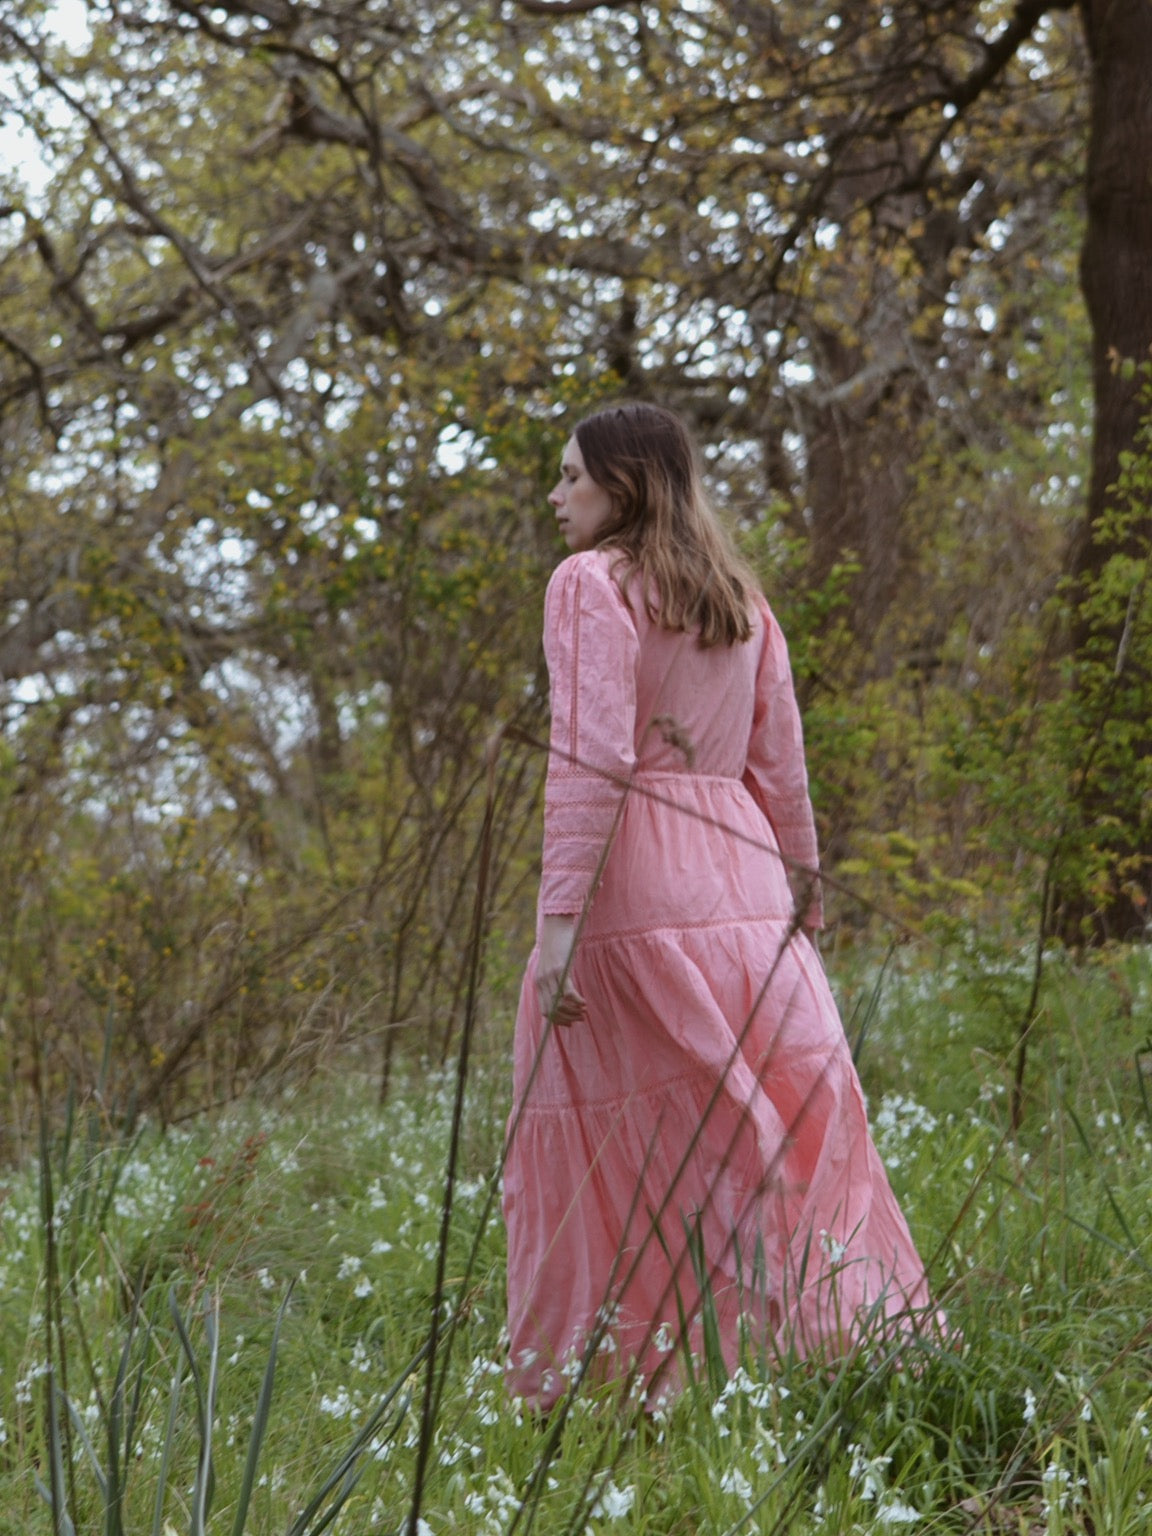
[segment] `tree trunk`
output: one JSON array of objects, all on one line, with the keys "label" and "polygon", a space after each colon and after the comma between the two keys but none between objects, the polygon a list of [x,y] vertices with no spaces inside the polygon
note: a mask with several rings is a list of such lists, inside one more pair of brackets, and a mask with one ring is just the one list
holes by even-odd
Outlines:
[{"label": "tree trunk", "polygon": [[1087,224],[1082,256],[1082,284],[1093,333],[1093,375],[1096,411],[1091,484],[1086,526],[1077,547],[1074,575],[1096,574],[1110,551],[1092,536],[1092,526],[1107,507],[1109,488],[1116,481],[1120,454],[1132,446],[1140,416],[1139,381],[1117,366],[1122,357],[1147,362],[1152,341],[1152,4],[1147,0],[1083,0],[1082,10],[1092,69],[1087,177]]},{"label": "tree trunk", "polygon": [[[1152,334],[1152,5],[1148,0],[1080,0],[1091,67],[1090,116],[1086,188],[1086,230],[1081,261],[1081,279],[1093,335],[1094,436],[1087,514],[1070,552],[1070,571],[1081,599],[1089,596],[1109,559],[1119,552],[1147,552],[1152,530],[1152,507],[1142,526],[1128,525],[1123,535],[1099,527],[1110,506],[1123,452],[1133,449],[1142,413],[1143,370],[1131,366],[1149,362]],[[1059,892],[1059,924],[1066,937],[1129,938],[1145,932],[1152,856],[1122,770],[1084,774],[1084,787],[1077,810],[1083,827],[1119,826],[1111,853],[1126,870],[1125,880],[1115,879],[1103,903],[1069,889]],[[1073,655],[1082,664],[1105,653],[1122,656],[1123,614],[1109,627],[1082,607],[1071,628]],[[1100,702],[1098,732],[1103,732],[1110,697]],[[1118,708],[1135,697],[1130,689],[1113,696]],[[1147,719],[1124,722],[1146,732]]]}]

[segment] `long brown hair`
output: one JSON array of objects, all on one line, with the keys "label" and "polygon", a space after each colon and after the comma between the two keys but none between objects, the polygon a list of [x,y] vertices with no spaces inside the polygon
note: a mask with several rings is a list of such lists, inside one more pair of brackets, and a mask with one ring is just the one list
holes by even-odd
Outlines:
[{"label": "long brown hair", "polygon": [[633,578],[638,578],[649,619],[674,632],[698,629],[702,647],[746,641],[751,635],[750,601],[756,581],[739,560],[704,491],[692,440],[682,420],[670,410],[649,403],[629,403],[601,410],[578,423],[574,433],[588,474],[609,494],[612,512],[596,538],[596,547],[620,550],[621,586],[627,592]]}]

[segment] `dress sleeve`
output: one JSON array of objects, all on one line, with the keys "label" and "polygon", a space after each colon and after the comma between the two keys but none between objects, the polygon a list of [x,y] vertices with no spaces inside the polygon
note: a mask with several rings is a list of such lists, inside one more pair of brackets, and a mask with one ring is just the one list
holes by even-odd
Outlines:
[{"label": "dress sleeve", "polygon": [[637,633],[625,599],[600,558],[577,556],[563,561],[550,580],[545,603],[544,648],[549,671],[551,707],[550,750],[545,793],[544,844],[539,910],[541,915],[580,914],[593,893],[596,875],[613,832],[619,804],[635,765],[636,678],[639,649]]},{"label": "dress sleeve", "polygon": [[809,928],[823,927],[823,913],[818,874],[818,850],[814,819],[809,796],[801,725],[784,636],[764,599],[758,600],[765,633],[756,681],[754,716],[743,781],[775,833],[794,896],[806,903],[803,922]]}]

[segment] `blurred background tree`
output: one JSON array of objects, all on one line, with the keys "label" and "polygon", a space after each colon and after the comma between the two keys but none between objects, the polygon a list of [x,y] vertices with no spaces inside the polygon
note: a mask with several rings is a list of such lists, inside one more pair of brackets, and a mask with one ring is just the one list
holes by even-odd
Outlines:
[{"label": "blurred background tree", "polygon": [[[1148,7],[900,0],[872,7],[734,0],[499,0],[492,6],[292,0],[100,0],[62,14],[36,0],[12,0],[0,18],[0,100],[13,151],[0,182],[0,699],[4,712],[0,869],[6,899],[2,1049],[16,1083],[115,1072],[115,1093],[167,1115],[233,1093],[257,1076],[301,1070],[333,1042],[373,1040],[385,1086],[398,1044],[432,1058],[448,1049],[461,996],[488,743],[500,723],[523,733],[500,753],[488,995],[502,1006],[530,941],[536,826],[546,701],[538,635],[543,584],[559,553],[545,497],[574,414],[618,394],[664,399],[697,424],[712,486],[756,562],[793,643],[829,867],[904,924],[968,914],[1101,936],[1140,928],[1147,886],[1144,831],[1120,763],[1086,774],[1098,720],[1143,709],[1141,689],[1100,696],[1083,662],[1120,643],[1109,492],[1141,420],[1134,368],[1152,340],[1146,216]],[[1122,550],[1139,565],[1146,527],[1129,513]],[[866,908],[839,901],[841,924],[863,922]]]}]

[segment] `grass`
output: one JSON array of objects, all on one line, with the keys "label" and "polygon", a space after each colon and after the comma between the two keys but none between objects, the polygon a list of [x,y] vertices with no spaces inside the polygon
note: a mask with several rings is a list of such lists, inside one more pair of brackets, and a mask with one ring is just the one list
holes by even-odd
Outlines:
[{"label": "grass", "polygon": [[830,1372],[795,1363],[764,1372],[753,1359],[717,1392],[701,1377],[667,1413],[641,1421],[629,1405],[583,1393],[566,1418],[541,1428],[506,1399],[502,1386],[503,1246],[490,1198],[506,1109],[505,1038],[493,1035],[471,1078],[446,1252],[436,1367],[444,1375],[421,1446],[427,1355],[456,1084],[449,1075],[417,1074],[381,1109],[369,1084],[345,1073],[275,1106],[251,1102],[190,1128],[121,1139],[86,1109],[46,1143],[40,1166],[13,1169],[0,1183],[0,1533],[243,1533],[394,1532],[682,1533],[907,1531],[1152,1533],[1152,1135],[1145,1077],[1152,956],[1118,951],[1079,966],[1054,958],[1031,1037],[1023,1131],[1007,1135],[1015,1029],[1031,983],[1026,960],[966,944],[941,957],[841,958],[831,967],[853,1037],[867,1020],[860,1061],[878,1143],[960,1343],[890,1364],[867,1356]]}]

